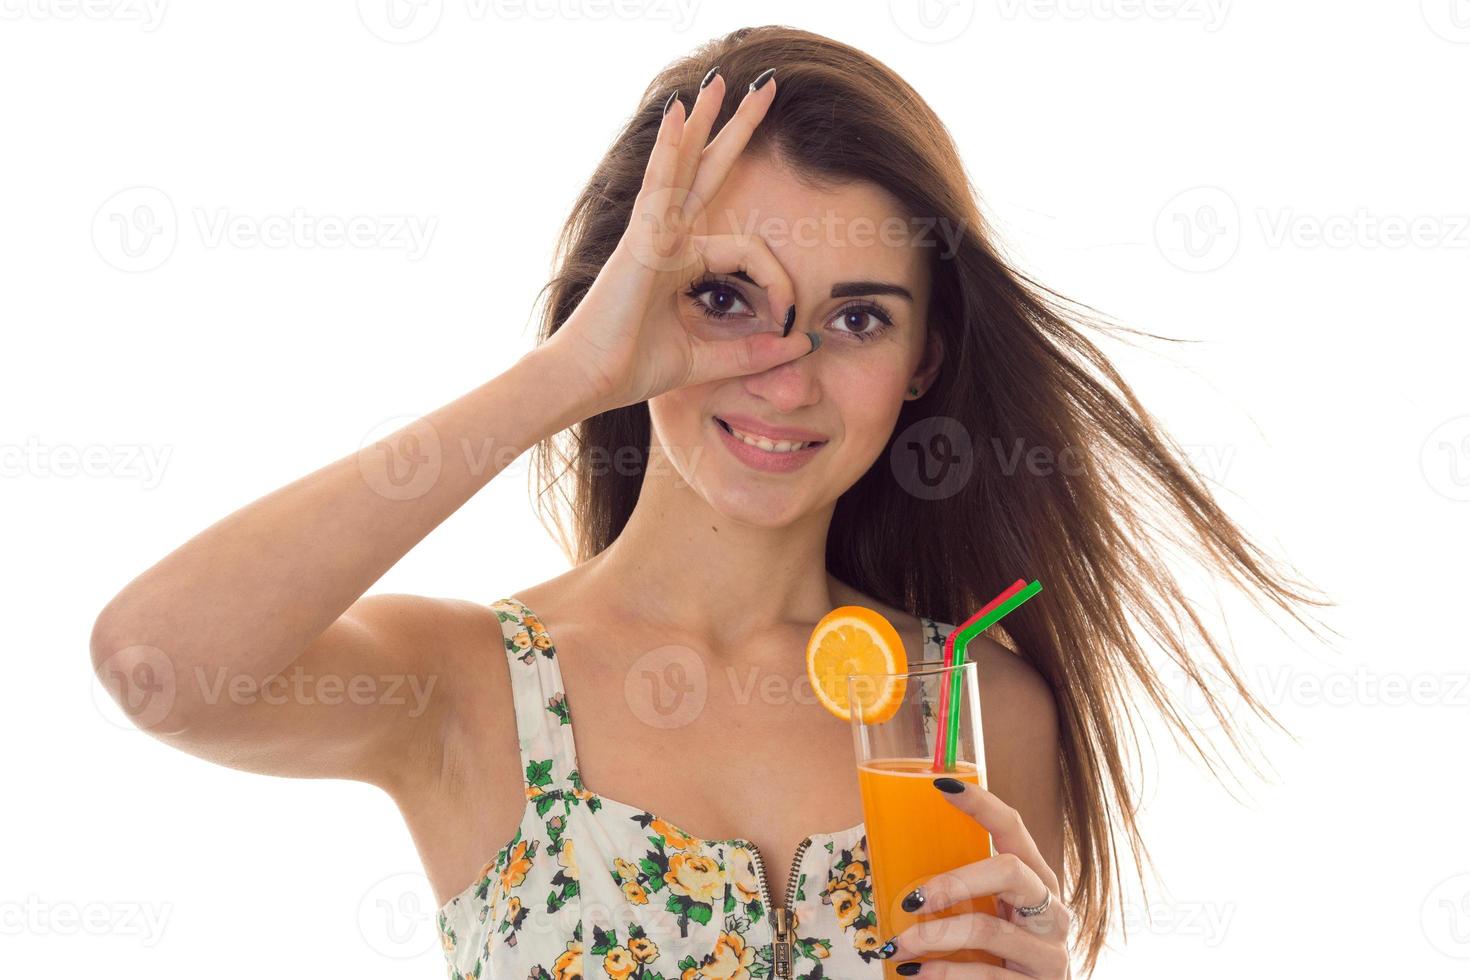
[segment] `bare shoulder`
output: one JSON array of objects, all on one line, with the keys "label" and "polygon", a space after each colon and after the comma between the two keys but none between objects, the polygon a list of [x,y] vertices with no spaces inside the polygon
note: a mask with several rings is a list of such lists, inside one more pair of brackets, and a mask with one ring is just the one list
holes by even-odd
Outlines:
[{"label": "bare shoulder", "polygon": [[468,733],[482,734],[488,720],[506,714],[511,703],[499,616],[490,606],[458,598],[382,593],[363,597],[352,607],[350,627],[373,634],[379,647],[391,653],[392,666],[416,680],[428,721],[427,742],[408,750],[418,757],[405,759],[387,787],[396,796],[443,788],[442,782],[467,750]]}]

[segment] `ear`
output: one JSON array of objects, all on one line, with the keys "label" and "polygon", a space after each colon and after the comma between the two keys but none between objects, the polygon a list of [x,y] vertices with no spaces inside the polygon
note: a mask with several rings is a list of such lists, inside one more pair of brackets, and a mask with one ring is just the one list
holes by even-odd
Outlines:
[{"label": "ear", "polygon": [[[905,393],[905,399],[913,400],[927,393],[937,376],[944,357],[945,349],[941,334],[931,327],[927,332],[924,352],[919,363],[909,381]],[[913,394],[916,388],[919,394]]]}]

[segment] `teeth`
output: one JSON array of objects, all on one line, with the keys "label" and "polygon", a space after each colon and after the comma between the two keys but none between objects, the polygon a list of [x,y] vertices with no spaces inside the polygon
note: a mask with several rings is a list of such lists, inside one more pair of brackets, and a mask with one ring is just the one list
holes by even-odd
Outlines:
[{"label": "teeth", "polygon": [[726,423],[730,431],[736,438],[745,443],[769,452],[786,453],[796,451],[807,447],[811,444],[806,442],[782,441],[774,442],[768,439],[743,432]]}]

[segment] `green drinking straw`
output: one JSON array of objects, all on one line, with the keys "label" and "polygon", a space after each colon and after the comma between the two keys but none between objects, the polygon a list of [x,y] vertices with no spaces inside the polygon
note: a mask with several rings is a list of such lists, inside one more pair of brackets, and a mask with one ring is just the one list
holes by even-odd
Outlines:
[{"label": "green drinking straw", "polygon": [[[1034,580],[989,612],[983,611],[959,627],[950,637],[947,645],[952,644],[954,652],[954,666],[958,667],[967,662],[966,648],[971,641],[1042,590],[1039,580]],[[958,742],[959,724],[959,708],[961,671],[955,670],[952,675],[948,709],[945,720],[944,771],[953,771]]]}]

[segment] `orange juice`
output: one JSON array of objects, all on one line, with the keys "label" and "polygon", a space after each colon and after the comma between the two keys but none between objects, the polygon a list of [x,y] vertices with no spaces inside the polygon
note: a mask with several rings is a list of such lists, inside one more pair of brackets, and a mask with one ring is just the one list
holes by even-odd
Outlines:
[{"label": "orange juice", "polygon": [[[930,921],[968,912],[998,913],[993,895],[969,899],[937,911],[905,912],[900,905],[902,898],[933,875],[991,857],[990,833],[950,803],[931,781],[940,774],[978,785],[979,773],[973,763],[956,763],[956,771],[937,774],[931,771],[931,759],[900,759],[874,759],[859,766],[858,773],[863,806],[874,903],[882,941],[893,937],[917,921]],[[1002,965],[1002,958],[973,948],[946,954],[925,955],[921,958]],[[894,961],[885,961],[885,977],[897,977]]]}]

